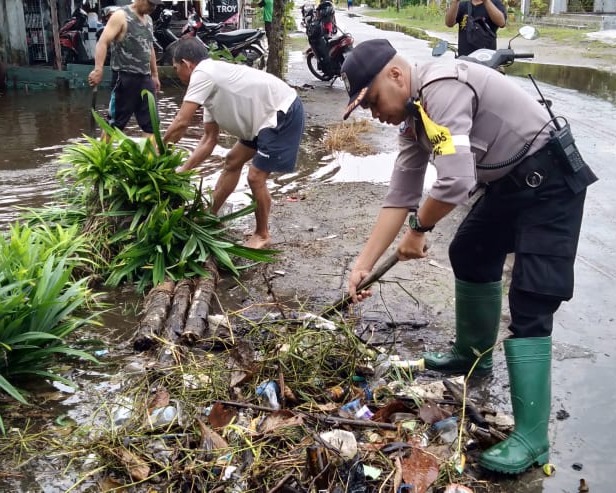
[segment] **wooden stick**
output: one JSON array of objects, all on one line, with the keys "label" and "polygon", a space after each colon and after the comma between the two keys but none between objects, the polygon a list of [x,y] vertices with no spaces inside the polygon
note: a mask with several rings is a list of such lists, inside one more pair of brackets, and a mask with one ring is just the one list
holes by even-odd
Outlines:
[{"label": "wooden stick", "polygon": [[178,282],[173,293],[173,299],[169,313],[164,328],[164,335],[166,339],[173,342],[177,342],[184,328],[186,315],[190,304],[193,282],[187,278]]},{"label": "wooden stick", "polygon": [[447,379],[443,379],[443,383],[446,389],[451,393],[453,398],[461,405],[465,406],[470,418],[478,425],[485,425],[486,423],[484,416],[481,413],[470,400],[468,396],[465,403],[463,397],[463,392],[459,385]]},{"label": "wooden stick", "polygon": [[133,347],[135,351],[145,351],[150,349],[156,345],[155,337],[161,335],[162,328],[165,321],[170,304],[175,284],[173,281],[166,281],[151,290],[146,297],[144,304],[144,314],[140,321],[137,329],[137,333],[133,342]]},{"label": "wooden stick", "polygon": [[[374,271],[367,276],[362,281],[357,287],[357,293],[369,287],[377,281],[398,262],[398,258],[395,252],[390,256]],[[332,306],[323,311],[319,316],[327,317],[346,308],[352,301],[351,297],[347,294],[346,294],[332,304]]]},{"label": "wooden stick", "polygon": [[[394,430],[398,429],[397,425],[389,423],[382,423],[368,420],[356,419],[358,420],[311,413],[304,411],[291,411],[329,424],[343,424],[351,426],[369,428],[376,428]],[[217,400],[220,404],[266,412],[272,412],[277,411],[274,409],[248,403],[229,401]]]},{"label": "wooden stick", "polygon": [[193,345],[204,336],[207,328],[207,320],[210,309],[210,301],[215,290],[218,280],[218,272],[215,264],[211,259],[206,262],[205,269],[211,273],[211,278],[201,278],[198,282],[194,293],[192,297],[192,301],[180,339],[184,344]]}]

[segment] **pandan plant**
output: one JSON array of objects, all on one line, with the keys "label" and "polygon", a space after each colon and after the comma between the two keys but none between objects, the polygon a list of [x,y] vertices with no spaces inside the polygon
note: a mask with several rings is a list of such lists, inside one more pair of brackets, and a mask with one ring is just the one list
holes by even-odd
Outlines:
[{"label": "pandan plant", "polygon": [[160,131],[153,94],[143,91],[148,98],[154,131],[153,139],[133,140],[95,114],[95,119],[106,136],[103,140],[88,138],[86,143],[71,145],[60,158],[66,165],[59,174],[70,184],[71,194],[86,210],[83,223],[84,233],[90,234],[94,250],[99,257],[100,273],[108,286],[114,287],[125,281],[136,282],[139,292],[168,278],[174,280],[195,276],[208,276],[202,265],[211,258],[237,276],[239,269],[233,258],[243,258],[255,262],[270,261],[275,251],[252,249],[235,243],[230,235],[228,224],[231,220],[248,214],[254,210],[254,203],[230,215],[219,217],[209,212],[209,205],[200,189],[194,182],[195,172],[175,172],[187,156],[184,150],[164,144]]},{"label": "pandan plant", "polygon": [[[87,287],[88,278],[74,279],[73,269],[89,261],[81,256],[87,251],[77,226],[67,229],[42,225],[33,228],[15,223],[5,235],[0,236],[0,390],[21,403],[27,403],[26,395],[19,388],[19,383],[26,379],[41,378],[72,384],[51,370],[56,356],[78,357],[95,361],[91,355],[68,346],[65,341],[66,337],[78,328],[95,323],[96,307],[95,297]],[[0,429],[4,434],[4,428],[0,417]],[[84,315],[86,308],[90,314]]]}]

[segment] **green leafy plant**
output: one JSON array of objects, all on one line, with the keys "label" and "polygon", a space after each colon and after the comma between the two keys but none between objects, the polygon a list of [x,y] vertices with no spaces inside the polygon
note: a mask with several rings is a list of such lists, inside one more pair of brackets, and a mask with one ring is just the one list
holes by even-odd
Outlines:
[{"label": "green leafy plant", "polygon": [[114,287],[123,282],[136,282],[139,292],[168,278],[174,280],[196,276],[208,276],[203,264],[211,257],[235,275],[239,273],[232,257],[244,258],[256,262],[271,260],[275,251],[250,249],[237,244],[230,238],[228,222],[254,211],[254,203],[229,216],[218,217],[209,212],[209,204],[194,182],[194,172],[176,173],[186,157],[186,151],[164,144],[159,128],[154,99],[150,92],[144,91],[144,96],[148,97],[154,130],[153,139],[133,140],[95,115],[98,124],[107,137],[104,141],[88,138],[86,143],[70,146],[60,160],[68,165],[61,170],[61,175],[74,191],[69,195],[86,209],[82,224],[92,241],[92,251],[100,253],[99,272],[108,286]]},{"label": "green leafy plant", "polygon": [[[70,383],[49,369],[53,365],[56,356],[71,356],[96,361],[90,354],[68,347],[64,340],[67,336],[82,326],[95,323],[96,311],[85,317],[78,314],[96,300],[87,287],[88,278],[73,280],[73,270],[87,261],[81,256],[87,251],[76,226],[68,229],[43,225],[35,228],[15,223],[6,235],[0,237],[0,390],[21,403],[27,403],[26,399],[14,382],[24,378],[38,377]],[[0,418],[0,429],[4,432],[2,422]]]}]

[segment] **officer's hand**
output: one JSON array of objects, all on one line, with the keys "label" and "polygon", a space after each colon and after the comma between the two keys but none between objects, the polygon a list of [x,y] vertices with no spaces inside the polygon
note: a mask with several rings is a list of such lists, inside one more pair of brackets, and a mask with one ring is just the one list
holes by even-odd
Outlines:
[{"label": "officer's hand", "polygon": [[404,261],[412,259],[417,259],[426,257],[427,247],[426,238],[424,233],[420,233],[409,229],[405,234],[397,249],[397,255],[400,261]]},{"label": "officer's hand", "polygon": [[353,269],[349,277],[348,286],[348,293],[351,297],[353,303],[359,302],[371,296],[372,292],[368,289],[357,292],[357,286],[361,283],[363,279],[369,275],[370,271],[361,269]]}]

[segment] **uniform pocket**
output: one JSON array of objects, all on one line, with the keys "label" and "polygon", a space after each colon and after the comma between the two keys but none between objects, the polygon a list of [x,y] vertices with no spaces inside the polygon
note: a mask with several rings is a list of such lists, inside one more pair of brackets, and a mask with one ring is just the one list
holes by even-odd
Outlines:
[{"label": "uniform pocket", "polygon": [[516,258],[512,276],[512,283],[516,288],[533,293],[556,297],[566,301],[573,296],[574,274],[573,268],[577,242],[571,237],[560,234],[551,234],[547,232],[538,231],[536,232],[522,232],[518,239],[515,251]]}]

